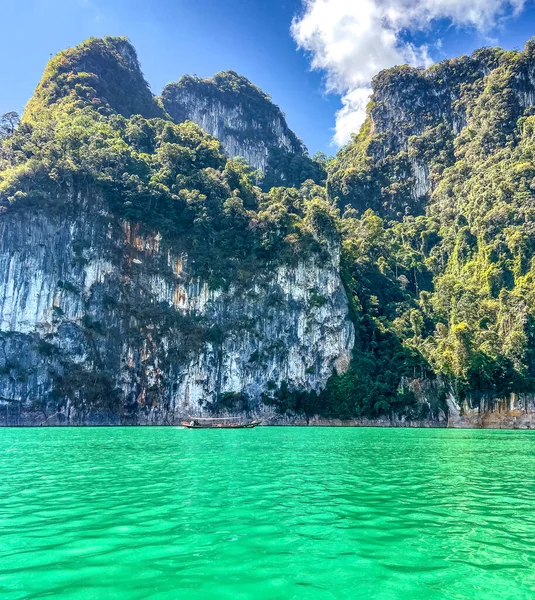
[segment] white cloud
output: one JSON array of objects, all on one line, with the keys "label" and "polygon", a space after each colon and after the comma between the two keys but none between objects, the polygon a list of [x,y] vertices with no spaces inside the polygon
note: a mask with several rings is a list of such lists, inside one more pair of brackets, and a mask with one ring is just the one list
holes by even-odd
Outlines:
[{"label": "white cloud", "polygon": [[527,0],[303,0],[303,13],[292,21],[291,32],[298,46],[309,53],[312,68],[325,71],[327,91],[341,93],[343,106],[336,116],[336,126],[333,142],[339,146],[347,141],[351,133],[357,131],[364,119],[366,103],[370,93],[370,80],[380,70],[398,64],[429,65],[431,61],[427,45],[417,46],[405,40],[407,34],[427,31],[434,21],[445,19],[455,26],[474,29],[480,32],[488,32],[509,15],[519,13]]},{"label": "white cloud", "polygon": [[366,116],[366,106],[368,102],[370,93],[370,89],[366,87],[356,87],[343,95],[342,99],[343,107],[336,113],[336,125],[333,143],[338,146],[341,146],[348,141],[350,134],[358,131]]}]

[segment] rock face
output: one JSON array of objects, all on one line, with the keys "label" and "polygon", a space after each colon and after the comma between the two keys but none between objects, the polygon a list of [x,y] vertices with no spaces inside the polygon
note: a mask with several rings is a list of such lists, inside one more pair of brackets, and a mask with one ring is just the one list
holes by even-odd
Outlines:
[{"label": "rock face", "polygon": [[212,79],[201,79],[190,76],[183,76],[178,82],[167,85],[162,92],[162,102],[165,109],[176,123],[188,120],[195,122],[206,132],[219,139],[228,155],[232,157],[242,156],[254,168],[266,173],[271,150],[278,149],[290,154],[304,154],[305,150],[303,145],[289,128],[280,109],[272,103],[269,97],[245,78],[232,71],[226,71],[215,75]]},{"label": "rock face", "polygon": [[[347,369],[355,337],[339,272],[338,246],[333,245],[327,260],[314,255],[289,267],[284,265],[257,273],[247,286],[214,291],[191,273],[189,257],[163,247],[158,233],[140,235],[135,225],[112,218],[100,197],[77,197],[71,212],[15,210],[0,215],[0,424],[176,424],[182,416],[245,411],[266,418],[274,415],[261,401],[261,394],[275,389],[285,380],[295,389],[320,390],[333,372]],[[324,294],[319,302],[318,289]]]},{"label": "rock face", "polygon": [[[277,414],[262,401],[262,395],[278,388],[284,380],[296,389],[320,391],[333,372],[343,373],[348,367],[355,336],[340,275],[338,248],[333,244],[327,261],[315,255],[292,266],[284,266],[258,273],[249,285],[215,291],[191,273],[189,256],[165,248],[158,233],[141,235],[135,225],[113,219],[100,198],[77,198],[79,207],[66,212],[16,210],[0,215],[0,425],[177,424],[184,416],[241,413],[281,425],[313,425],[535,429],[535,400],[534,395],[456,398],[448,387],[439,381],[415,380],[404,383],[414,392],[420,406],[428,405],[435,416],[412,421],[401,416],[393,418],[338,420]],[[441,396],[446,396],[447,412],[435,410]]]},{"label": "rock face", "polygon": [[[384,216],[400,218],[405,214],[423,214],[445,169],[455,163],[459,150],[475,131],[485,130],[502,146],[509,141],[520,117],[531,114],[535,96],[535,44],[528,42],[523,52],[507,52],[499,48],[483,48],[471,54],[437,63],[428,69],[398,66],[380,72],[372,81],[373,92],[368,110],[368,120],[360,136],[340,154],[340,168],[331,173],[329,184],[331,195],[347,201],[361,211],[371,208]],[[355,169],[368,172],[371,184],[354,181]],[[500,119],[493,119],[488,114],[500,112]],[[363,187],[367,193],[361,194]]]},{"label": "rock face", "polygon": [[[449,386],[439,379],[433,381],[418,379],[408,383],[419,403],[431,407],[440,397],[444,397],[447,405],[447,411],[440,414],[438,419],[432,426],[455,428],[521,429],[535,429],[535,394],[518,394],[512,393],[502,397],[490,395],[472,393],[461,399],[456,396]],[[407,426],[421,426],[422,423],[407,423]]]},{"label": "rock face", "polygon": [[[427,146],[427,137],[452,138],[458,135],[467,124],[468,114],[474,95],[482,94],[484,80],[499,66],[502,49],[480,49],[471,55],[439,63],[426,70],[406,66],[389,69],[378,74],[373,81],[374,88],[370,113],[371,133],[381,140],[373,149],[374,158],[378,161],[400,153],[407,153],[408,163],[406,177],[412,179],[412,201],[417,202],[428,198],[432,186],[429,176],[430,171],[429,158],[436,158]],[[470,98],[467,90],[473,93]]]}]

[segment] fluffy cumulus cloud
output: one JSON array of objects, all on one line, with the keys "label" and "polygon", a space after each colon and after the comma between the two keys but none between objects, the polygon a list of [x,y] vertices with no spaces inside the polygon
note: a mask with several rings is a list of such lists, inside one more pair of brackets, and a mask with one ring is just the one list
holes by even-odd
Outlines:
[{"label": "fluffy cumulus cloud", "polygon": [[432,62],[427,44],[418,46],[407,40],[411,34],[425,32],[435,21],[444,20],[455,26],[469,28],[483,32],[489,32],[503,19],[522,10],[526,0],[303,0],[303,12],[292,22],[291,31],[298,47],[309,52],[312,68],[325,71],[327,90],[341,94],[343,107],[337,114],[334,143],[340,145],[348,141],[351,133],[358,130],[365,117],[365,108],[370,92],[370,79],[380,70],[394,65],[407,63],[417,66],[427,66]]}]

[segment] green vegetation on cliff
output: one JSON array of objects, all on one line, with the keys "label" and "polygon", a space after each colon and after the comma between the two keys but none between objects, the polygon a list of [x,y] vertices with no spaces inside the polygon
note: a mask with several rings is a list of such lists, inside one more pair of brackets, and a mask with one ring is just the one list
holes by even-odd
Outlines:
[{"label": "green vegetation on cliff", "polygon": [[90,105],[100,113],[106,115],[117,113],[127,117],[138,114],[148,118],[164,116],[164,113],[151,93],[141,71],[135,50],[125,37],[106,37],[102,39],[92,38],[74,48],[70,48],[59,53],[49,61],[42,78],[25,110],[24,119],[29,122],[43,120],[43,108],[51,108],[60,101],[67,98],[78,108]]},{"label": "green vegetation on cliff", "polygon": [[[375,416],[398,414],[417,419],[428,415],[415,405],[407,383],[412,379],[439,379],[444,391],[449,387],[460,400],[470,395],[472,405],[484,396],[488,400],[535,391],[535,41],[529,41],[522,52],[506,52],[498,48],[484,48],[470,55],[438,63],[425,71],[404,65],[383,71],[374,78],[367,119],[361,130],[328,166],[327,196],[344,211],[338,225],[342,238],[342,275],[350,299],[357,335],[351,368],[343,377],[333,377],[322,394],[293,394],[287,389],[278,390],[275,401],[281,410],[333,416]],[[439,394],[425,412],[448,409]]]},{"label": "green vegetation on cliff", "polygon": [[[150,93],[141,73],[133,47],[123,38],[91,39],[77,47],[63,52],[51,60],[17,130],[4,140],[0,157],[0,210],[23,202],[60,210],[59,198],[75,198],[80,191],[94,188],[102,193],[118,217],[139,222],[147,230],[158,230],[167,242],[180,246],[195,256],[195,272],[220,285],[227,285],[243,271],[250,272],[258,265],[271,261],[291,261],[311,249],[319,250],[321,233],[309,227],[307,204],[284,202],[284,195],[265,194],[256,186],[250,167],[240,159],[230,160],[222,153],[219,142],[191,122],[176,124],[165,116]],[[322,199],[324,212],[330,215],[331,207]]]},{"label": "green vegetation on cliff", "polygon": [[[197,273],[218,287],[249,278],[259,266],[293,262],[337,238],[341,240],[341,271],[357,335],[351,364],[345,375],[333,376],[321,395],[289,389],[266,390],[265,400],[282,411],[340,417],[405,415],[418,420],[445,409],[444,399],[421,408],[410,391],[410,380],[435,377],[458,394],[495,398],[535,391],[535,43],[529,42],[522,53],[487,49],[422,70],[399,66],[377,75],[365,125],[332,161],[313,161],[298,151],[290,156],[276,149],[272,152],[273,173],[267,173],[262,191],[244,160],[229,160],[216,139],[173,114],[172,95],[191,87],[223,102],[245,95],[252,118],[260,123],[276,114],[262,112],[272,103],[259,89],[231,71],[210,80],[186,78],[165,88],[161,103],[152,96],[142,76],[133,48],[122,38],[93,39],[52,59],[17,129],[6,121],[0,157],[0,211],[31,205],[63,210],[59,202],[90,188],[99,190],[118,218],[138,222],[148,231],[160,231],[165,242],[191,253]],[[297,186],[280,187],[281,180]],[[326,169],[327,185],[320,184]],[[325,290],[317,290],[318,303]]]},{"label": "green vegetation on cliff", "polygon": [[344,278],[360,312],[382,331],[393,335],[418,359],[420,374],[439,375],[462,395],[496,397],[535,391],[535,115],[535,42],[530,41],[523,52],[505,52],[499,48],[481,49],[472,55],[442,62],[426,71],[402,66],[380,73],[374,80],[374,92],[368,108],[368,119],[361,131],[330,165],[328,181],[329,194],[348,207],[342,219]]}]

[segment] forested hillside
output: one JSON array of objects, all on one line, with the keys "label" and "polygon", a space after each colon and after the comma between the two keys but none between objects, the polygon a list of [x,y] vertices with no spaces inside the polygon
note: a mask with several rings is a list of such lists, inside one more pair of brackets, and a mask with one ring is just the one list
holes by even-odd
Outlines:
[{"label": "forested hillside", "polygon": [[[395,336],[417,359],[427,377],[442,376],[456,391],[457,397],[485,395],[496,398],[534,391],[534,319],[535,181],[535,42],[529,41],[522,52],[488,48],[422,70],[400,65],[376,75],[365,125],[329,166],[328,195],[336,200],[344,213],[339,224],[343,232],[343,272],[347,288],[352,291],[363,323],[370,320],[383,334]],[[372,334],[367,343],[376,344]]]}]

